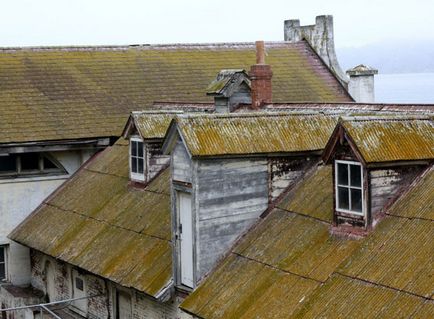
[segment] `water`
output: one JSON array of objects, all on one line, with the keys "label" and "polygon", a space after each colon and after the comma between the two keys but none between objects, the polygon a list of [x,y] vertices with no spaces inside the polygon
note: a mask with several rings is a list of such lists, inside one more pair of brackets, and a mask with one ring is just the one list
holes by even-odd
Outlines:
[{"label": "water", "polygon": [[376,102],[393,103],[427,103],[434,104],[434,73],[411,73],[409,74],[378,74],[375,78],[375,98]]}]

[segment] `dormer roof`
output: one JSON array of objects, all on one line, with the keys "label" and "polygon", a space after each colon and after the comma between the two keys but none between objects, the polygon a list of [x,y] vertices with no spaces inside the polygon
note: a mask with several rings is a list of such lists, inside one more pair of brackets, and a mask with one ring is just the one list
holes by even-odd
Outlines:
[{"label": "dormer roof", "polygon": [[227,70],[221,70],[218,74],[216,78],[210,84],[206,90],[207,95],[229,97],[239,88],[242,83],[245,83],[250,89],[250,80],[246,71],[242,69],[229,69]]},{"label": "dormer roof", "polygon": [[163,139],[170,124],[173,118],[178,114],[182,114],[184,112],[182,110],[176,111],[136,111],[132,112],[129,118],[122,134],[124,138],[128,138],[135,132],[137,132],[143,140],[148,140]]},{"label": "dormer roof", "polygon": [[414,116],[386,116],[372,117],[366,116],[364,117],[353,117],[341,118],[328,142],[323,154],[324,162],[329,163],[339,142],[345,139],[361,162],[365,164],[412,161],[429,161],[434,159],[434,124],[432,117]]},{"label": "dormer roof", "polygon": [[300,113],[257,113],[228,114],[222,115],[179,115],[172,121],[163,145],[163,153],[169,153],[174,144],[173,142],[179,134],[191,156],[196,157],[251,155],[277,153],[298,153],[319,151],[323,149],[337,122],[337,118],[318,114]]}]

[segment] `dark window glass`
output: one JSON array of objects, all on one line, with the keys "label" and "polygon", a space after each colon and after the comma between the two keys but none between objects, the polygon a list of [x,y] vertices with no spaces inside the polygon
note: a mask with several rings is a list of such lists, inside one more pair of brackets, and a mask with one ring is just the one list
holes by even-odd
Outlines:
[{"label": "dark window glass", "polygon": [[0,156],[0,172],[15,172],[16,170],[16,157],[12,155],[13,156],[7,155],[9,156]]},{"label": "dark window glass", "polygon": [[5,249],[4,247],[0,247],[0,281],[5,280],[6,278],[6,262],[5,253]]},{"label": "dark window glass", "polygon": [[44,157],[43,160],[44,169],[54,169],[58,167],[51,161],[51,160],[46,157]]},{"label": "dark window glass", "polygon": [[137,173],[137,158],[133,157],[131,160],[132,168],[132,172]]},{"label": "dark window glass", "polygon": [[37,153],[25,153],[20,155],[21,163],[21,169],[22,171],[27,170],[39,170],[39,154]]},{"label": "dark window glass", "polygon": [[341,185],[348,185],[348,166],[349,165],[345,164],[338,163],[338,184]]},{"label": "dark window glass", "polygon": [[6,267],[5,263],[0,263],[0,281],[5,280],[6,278],[6,270],[5,266]]},{"label": "dark window glass", "polygon": [[357,189],[351,189],[351,210],[354,211],[358,212],[362,212],[362,194],[361,190]]},{"label": "dark window glass", "polygon": [[139,157],[143,157],[143,143],[141,142],[137,142],[138,151],[137,149],[138,158]]},{"label": "dark window glass", "polygon": [[135,141],[131,141],[131,155],[133,156],[137,156],[137,142]]},{"label": "dark window glass", "polygon": [[138,173],[143,173],[143,158],[139,158],[137,159],[138,163]]},{"label": "dark window glass", "polygon": [[358,165],[350,165],[350,178],[351,186],[361,187],[361,167]]},{"label": "dark window glass", "polygon": [[349,209],[349,193],[348,188],[342,187],[338,187],[338,207],[342,209]]},{"label": "dark window glass", "polygon": [[82,291],[84,291],[84,283],[82,279],[77,277],[75,279],[75,284],[76,288]]}]

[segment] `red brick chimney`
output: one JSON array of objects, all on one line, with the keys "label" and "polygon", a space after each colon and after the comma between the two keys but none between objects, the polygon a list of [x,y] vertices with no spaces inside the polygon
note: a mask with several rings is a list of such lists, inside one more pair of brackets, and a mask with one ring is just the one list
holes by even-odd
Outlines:
[{"label": "red brick chimney", "polygon": [[249,75],[251,83],[252,108],[257,109],[264,105],[272,102],[272,83],[271,81],[273,73],[272,73],[270,65],[265,64],[265,56],[264,41],[256,41],[256,64],[251,66],[251,71],[250,69]]}]

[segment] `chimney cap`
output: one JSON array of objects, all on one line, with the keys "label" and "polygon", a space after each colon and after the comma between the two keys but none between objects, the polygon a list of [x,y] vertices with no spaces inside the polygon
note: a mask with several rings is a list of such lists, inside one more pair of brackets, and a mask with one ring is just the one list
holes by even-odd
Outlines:
[{"label": "chimney cap", "polygon": [[369,76],[373,75],[378,74],[378,70],[376,69],[363,64],[361,64],[359,65],[346,71],[346,73],[350,76]]}]

